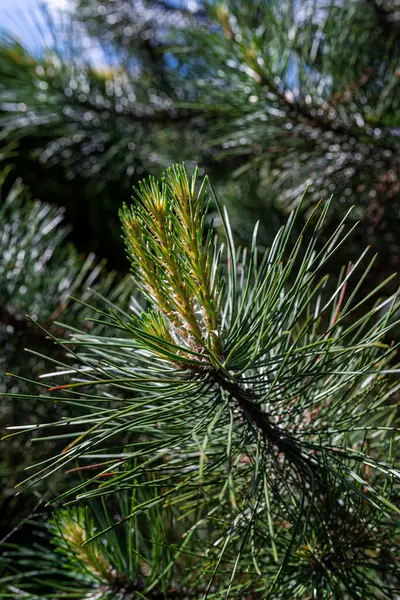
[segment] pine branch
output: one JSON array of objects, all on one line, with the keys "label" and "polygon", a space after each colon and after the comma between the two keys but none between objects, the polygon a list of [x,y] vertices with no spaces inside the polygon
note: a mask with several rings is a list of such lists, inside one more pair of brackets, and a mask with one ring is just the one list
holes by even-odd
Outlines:
[{"label": "pine branch", "polygon": [[[123,512],[143,500],[133,485],[129,490],[122,491],[115,502],[104,502],[90,501],[87,505],[75,508],[57,510],[48,524],[41,524],[35,547],[20,547],[10,544],[4,547],[4,565],[7,573],[0,580],[9,592],[18,587],[21,595],[28,598],[49,597],[57,590],[58,597],[65,598],[80,596],[118,600],[166,600],[195,599],[201,597],[205,590],[204,584],[199,577],[198,556],[192,535],[184,540],[178,536],[184,530],[173,509],[160,510],[157,506],[144,515],[122,523],[114,530],[109,531],[100,541],[87,545],[87,540],[100,528],[118,520],[118,513]],[[158,489],[144,489],[147,498],[155,498]],[[219,593],[214,598],[223,598]],[[7,592],[4,597],[12,597]]]},{"label": "pine branch", "polygon": [[[177,166],[166,172],[161,182],[152,179],[139,185],[133,206],[124,208],[121,214],[127,250],[138,287],[150,305],[146,313],[138,306],[130,317],[98,310],[94,321],[107,325],[110,336],[75,331],[70,339],[52,338],[73,356],[74,368],[66,361],[50,376],[55,383],[44,385],[43,396],[80,408],[79,417],[41,425],[42,429],[62,427],[61,439],[68,442],[61,453],[41,466],[24,484],[39,482],[55,469],[90,475],[57,498],[60,502],[70,497],[90,501],[130,489],[133,478],[144,499],[139,505],[126,511],[120,522],[124,523],[154,506],[178,506],[184,517],[193,519],[185,535],[208,529],[202,545],[199,569],[208,582],[203,596],[212,598],[214,589],[228,597],[236,591],[279,599],[279,588],[302,545],[306,546],[290,587],[292,598],[311,593],[314,579],[304,585],[299,582],[308,568],[327,590],[350,590],[345,578],[356,578],[356,589],[375,597],[375,582],[359,575],[355,554],[347,572],[337,545],[325,555],[323,536],[331,512],[330,503],[339,502],[340,519],[349,527],[349,540],[356,539],[367,512],[381,538],[390,540],[398,521],[399,469],[392,449],[398,438],[393,399],[399,388],[394,360],[396,346],[387,341],[398,309],[397,295],[370,307],[370,300],[382,290],[386,282],[365,298],[358,292],[375,259],[368,261],[362,275],[357,275],[367,251],[343,269],[333,292],[326,291],[325,266],[351,234],[345,219],[321,249],[317,246],[329,209],[329,202],[315,208],[300,239],[290,242],[301,206],[262,257],[258,254],[255,231],[251,250],[235,249],[226,211],[219,208],[228,247],[221,246],[205,223],[209,198],[218,203],[206,181],[197,182],[197,172],[190,178],[185,168]],[[360,550],[365,569],[377,582],[382,577],[373,556]],[[154,497],[146,497],[146,477],[151,473],[160,492]],[[385,592],[392,599],[398,570],[394,565]],[[90,544],[114,529],[108,523],[86,540]],[[92,460],[105,462],[100,471],[84,468]],[[58,433],[45,436],[57,441]]]},{"label": "pine branch", "polygon": [[[206,107],[211,98],[220,111],[221,118],[212,122],[208,143],[219,150],[218,159],[222,161],[234,156],[239,165],[235,172],[243,186],[249,176],[259,174],[260,197],[272,193],[283,210],[290,211],[300,200],[303,189],[311,182],[307,203],[303,203],[304,209],[332,193],[337,200],[341,216],[350,204],[350,198],[357,198],[361,217],[367,223],[374,222],[376,209],[371,210],[371,204],[378,204],[378,211],[393,219],[395,193],[391,186],[382,191],[378,182],[382,173],[395,172],[397,163],[398,104],[394,90],[399,86],[396,71],[398,44],[397,36],[385,37],[376,16],[374,5],[360,0],[339,5],[334,2],[307,3],[300,11],[295,2],[271,2],[262,7],[232,1],[210,7],[210,17],[216,25],[213,30],[191,32],[184,56],[190,66],[195,97],[194,106]],[[381,236],[372,240],[377,247],[390,227],[381,219]]]}]

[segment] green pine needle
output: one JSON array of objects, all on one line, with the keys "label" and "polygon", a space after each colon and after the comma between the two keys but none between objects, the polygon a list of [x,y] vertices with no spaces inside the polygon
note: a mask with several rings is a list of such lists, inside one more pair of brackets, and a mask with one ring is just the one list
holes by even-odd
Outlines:
[{"label": "green pine needle", "polygon": [[[183,166],[168,170],[160,183],[151,179],[136,190],[133,205],[121,211],[127,250],[137,282],[149,305],[146,313],[138,307],[129,318],[116,311],[100,314],[110,334],[100,335],[76,331],[69,340],[52,338],[70,351],[71,363],[67,360],[42,400],[52,397],[80,410],[77,417],[40,425],[48,439],[68,441],[62,453],[41,463],[25,483],[31,485],[59,469],[84,468],[88,461],[107,462],[105,469],[84,478],[58,497],[58,501],[92,501],[136,487],[143,499],[123,515],[122,523],[156,507],[175,506],[189,525],[186,533],[208,531],[199,547],[203,577],[207,584],[204,598],[225,589],[225,597],[244,597],[247,592],[273,598],[330,597],[329,593],[369,593],[372,599],[385,577],[371,546],[390,543],[399,521],[398,497],[400,473],[394,450],[399,435],[395,422],[399,370],[394,361],[396,346],[389,341],[398,308],[397,296],[374,300],[374,292],[363,298],[360,287],[372,261],[366,261],[367,251],[343,269],[336,285],[329,287],[323,269],[352,233],[345,218],[327,242],[318,243],[331,203],[321,202],[314,210],[298,240],[291,239],[298,214],[292,214],[264,254],[258,252],[255,235],[251,250],[234,248],[226,211],[220,211],[228,242],[226,251],[206,228],[207,199],[214,197],[206,179],[198,185],[196,171],[191,179]],[[393,598],[399,567],[391,564],[384,587],[385,598]],[[147,495],[149,473],[160,494]],[[112,529],[110,525],[92,535],[94,541]],[[282,585],[291,591],[287,597]]]}]

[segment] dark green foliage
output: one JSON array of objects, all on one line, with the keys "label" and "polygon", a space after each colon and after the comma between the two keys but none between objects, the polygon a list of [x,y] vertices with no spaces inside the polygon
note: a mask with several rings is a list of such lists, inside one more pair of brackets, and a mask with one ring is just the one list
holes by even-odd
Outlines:
[{"label": "dark green foliage", "polygon": [[[123,197],[130,185],[149,172],[158,175],[161,168],[178,159],[196,161],[212,175],[216,184],[240,210],[234,227],[245,237],[251,228],[250,214],[257,217],[272,211],[276,220],[297,204],[307,183],[311,185],[305,209],[313,202],[334,192],[337,210],[332,213],[341,217],[350,205],[356,204],[355,217],[364,221],[359,237],[380,247],[382,266],[396,265],[399,252],[397,241],[399,181],[399,29],[396,10],[389,4],[371,0],[325,0],[301,3],[291,0],[272,0],[262,4],[230,1],[198,5],[163,2],[107,2],[92,0],[79,2],[70,25],[65,18],[63,28],[48,21],[54,40],[42,57],[35,58],[5,37],[2,45],[0,96],[4,136],[20,141],[24,159],[20,167],[29,171],[27,160],[38,160],[72,179],[84,177],[91,185],[79,192],[87,205],[91,205],[94,190],[108,215],[115,214],[114,197]],[[81,40],[87,34],[98,51],[97,69]],[[270,231],[264,218],[262,236]]]},{"label": "dark green foliage", "polygon": [[[131,67],[125,63],[117,68],[105,48],[101,53],[101,66],[92,66],[79,34],[71,30],[72,24],[59,31],[52,29],[56,26],[49,20],[51,47],[40,56],[33,56],[10,36],[3,35],[0,47],[0,138],[18,144],[19,152],[14,161],[18,171],[40,197],[67,207],[69,219],[73,221],[80,237],[76,240],[80,248],[95,250],[117,262],[119,246],[119,225],[116,217],[119,206],[128,195],[131,184],[160,165],[169,163],[171,146],[190,148],[195,134],[185,128],[191,117],[200,111],[173,108],[176,95],[155,87],[151,71],[139,72],[134,56]],[[88,231],[96,240],[95,248],[86,242]]]},{"label": "dark green foliage", "polygon": [[[41,402],[53,400],[68,407],[68,418],[34,427],[43,431],[42,438],[63,442],[63,452],[40,464],[24,484],[38,483],[59,469],[89,474],[57,497],[55,501],[104,502],[124,491],[137,490],[141,498],[117,519],[121,525],[156,507],[174,506],[187,535],[198,535],[196,571],[204,589],[198,597],[305,598],[353,597],[396,598],[399,582],[397,551],[399,472],[395,449],[399,437],[395,422],[398,367],[393,362],[396,346],[390,343],[391,320],[398,307],[396,295],[383,302],[376,296],[387,281],[370,294],[376,301],[370,309],[370,297],[359,297],[359,289],[375,259],[366,260],[367,251],[341,272],[333,292],[326,289],[325,265],[352,233],[346,219],[320,251],[318,241],[331,205],[329,201],[315,208],[306,226],[310,233],[290,242],[301,205],[264,254],[257,250],[255,230],[252,249],[235,249],[226,211],[219,208],[227,240],[222,246],[205,226],[208,199],[218,203],[206,181],[199,182],[179,165],[168,171],[160,183],[154,180],[142,183],[130,208],[125,207],[121,214],[128,253],[139,288],[150,304],[146,313],[136,301],[131,311],[98,311],[92,322],[107,326],[106,333],[72,330],[70,338],[52,337],[70,355],[50,375],[51,386],[42,384]],[[85,544],[97,544],[114,529],[114,521],[86,533]],[[363,276],[356,276],[359,264],[365,263]]]},{"label": "dark green foliage", "polygon": [[[162,510],[156,505],[144,514],[125,522],[108,532],[100,541],[85,545],[86,541],[98,531],[109,527],[117,515],[126,514],[142,501],[141,494],[132,483],[131,488],[118,494],[113,501],[94,501],[82,506],[59,510],[38,535],[34,548],[23,550],[10,544],[4,550],[4,564],[12,574],[3,579],[3,583],[9,583],[10,592],[4,597],[14,597],[12,593],[33,598],[53,598],[56,589],[60,598],[101,598],[105,600],[149,599],[156,600],[171,598],[198,598],[202,588],[195,567],[197,556],[192,534],[182,542],[180,535],[184,530],[183,525],[176,522],[176,514],[170,509]],[[148,496],[157,497],[158,490],[155,486]]]},{"label": "dark green foliage", "polygon": [[210,106],[220,114],[207,133],[208,142],[218,151],[220,161],[234,157],[237,163],[233,174],[240,185],[245,185],[249,175],[254,179],[258,174],[258,196],[272,196],[277,209],[286,212],[298,204],[307,182],[310,186],[304,209],[316,201],[333,194],[336,208],[331,217],[337,223],[349,206],[355,204],[354,219],[362,219],[364,244],[372,242],[381,249],[381,268],[397,264],[399,215],[399,133],[400,121],[398,60],[400,47],[399,28],[384,21],[375,3],[362,1],[296,3],[291,0],[273,1],[264,3],[232,2],[212,4],[211,10],[216,28],[190,34],[190,51],[184,53],[197,99],[187,105],[205,110]]},{"label": "dark green foliage", "polygon": [[[63,219],[63,210],[31,199],[27,190],[20,182],[15,182],[0,206],[0,337],[2,348],[0,359],[0,392],[19,392],[26,395],[17,402],[1,402],[1,426],[19,425],[62,416],[63,412],[52,404],[38,403],[32,395],[32,385],[26,385],[25,377],[29,380],[38,376],[43,372],[44,364],[41,354],[51,354],[54,360],[61,356],[43,331],[35,323],[59,333],[78,323],[82,324],[89,313],[85,307],[71,301],[71,295],[77,295],[84,301],[93,296],[93,292],[107,294],[109,299],[126,307],[132,290],[132,283],[129,277],[122,278],[114,272],[105,272],[105,261],[98,262],[93,254],[83,258],[66,240],[68,228],[60,225]],[[18,480],[23,469],[30,464],[33,456],[39,457],[43,449],[27,440],[16,439],[5,442],[3,460],[1,464],[2,496],[2,525],[8,532],[12,511],[16,511],[15,518],[11,523],[16,524],[21,517],[17,510],[12,487]],[[18,382],[8,375],[15,372],[20,378]],[[58,325],[52,326],[53,320],[59,320]]]}]

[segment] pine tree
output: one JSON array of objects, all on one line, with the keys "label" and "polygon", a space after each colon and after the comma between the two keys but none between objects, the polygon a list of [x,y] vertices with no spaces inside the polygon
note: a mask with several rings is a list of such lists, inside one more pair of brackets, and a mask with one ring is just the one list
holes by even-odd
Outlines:
[{"label": "pine tree", "polygon": [[[12,530],[3,554],[0,593],[12,598],[227,598],[394,598],[399,596],[398,392],[396,354],[397,280],[389,275],[398,262],[399,17],[394,0],[239,1],[202,3],[149,0],[77,0],[73,14],[58,21],[42,12],[43,52],[28,49],[3,32],[0,45],[0,164],[12,162],[34,195],[67,209],[77,247],[113,258],[113,265],[124,273],[117,208],[136,185],[134,204],[121,213],[127,252],[138,291],[128,307],[133,282],[110,273],[91,255],[86,259],[67,242],[60,209],[30,201],[28,188],[5,182],[9,197],[0,207],[0,310],[2,421],[12,427],[4,441],[2,522]],[[197,182],[178,166],[159,179],[162,170],[178,159],[200,164]],[[14,498],[11,488],[27,466],[26,492]],[[378,257],[357,256],[368,243],[380,249]],[[217,194],[201,178],[206,170],[212,177]],[[87,37],[99,53],[94,61],[85,43]],[[228,203],[231,225],[216,196]],[[27,541],[33,528],[38,530],[36,541]],[[258,231],[252,234],[252,223],[260,217]]]},{"label": "pine tree", "polygon": [[[347,217],[321,249],[318,243],[332,206],[327,200],[314,207],[299,238],[291,236],[302,211],[300,204],[265,252],[258,251],[256,226],[251,248],[235,247],[226,209],[221,206],[206,178],[200,179],[196,169],[191,177],[185,166],[174,166],[159,180],[150,177],[135,190],[134,202],[120,211],[127,253],[137,287],[137,296],[127,312],[109,302],[109,311],[93,306],[91,322],[106,328],[103,332],[73,328],[69,336],[49,335],[66,354],[66,359],[53,360],[48,383],[42,383],[38,402],[55,401],[68,410],[68,418],[26,427],[64,445],[62,451],[37,465],[22,487],[45,481],[55,470],[69,473],[64,490],[52,499],[56,513],[47,530],[58,552],[43,550],[38,563],[35,551],[11,548],[5,554],[5,568],[14,571],[1,579],[10,591],[29,598],[48,597],[132,598],[274,598],[279,599],[396,598],[400,590],[399,549],[399,469],[396,455],[398,372],[391,332],[398,307],[397,293],[385,300],[379,299],[387,280],[365,297],[359,290],[375,259],[367,257],[368,249],[341,271],[332,293],[327,284],[326,267],[355,229]],[[219,241],[208,218],[210,201],[216,204],[226,237]],[[56,507],[66,503],[74,508]]]}]

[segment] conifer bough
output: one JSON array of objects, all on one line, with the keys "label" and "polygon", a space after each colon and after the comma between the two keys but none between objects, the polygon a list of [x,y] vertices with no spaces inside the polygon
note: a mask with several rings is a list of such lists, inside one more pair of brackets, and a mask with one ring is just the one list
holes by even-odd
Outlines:
[{"label": "conifer bough", "polygon": [[[122,523],[156,504],[174,506],[188,525],[186,536],[197,532],[199,543],[197,569],[201,569],[206,585],[199,597],[305,598],[395,598],[399,585],[398,543],[399,522],[399,473],[395,450],[399,435],[395,420],[398,369],[394,361],[396,345],[390,342],[390,330],[396,323],[397,295],[382,300],[377,297],[387,280],[364,298],[361,286],[375,259],[366,260],[368,249],[344,269],[333,286],[323,271],[355,227],[346,228],[346,216],[326,244],[319,241],[330,202],[321,202],[311,214],[298,240],[291,238],[299,207],[263,254],[257,249],[255,228],[251,248],[235,248],[226,211],[221,208],[206,178],[199,182],[196,169],[192,177],[184,166],[173,166],[159,182],[151,178],[136,189],[132,205],[122,207],[121,216],[128,257],[147,310],[134,298],[131,315],[111,306],[110,313],[98,312],[98,320],[115,328],[115,337],[76,331],[69,340],[54,339],[68,349],[70,361],[49,375],[57,382],[42,395],[80,409],[79,416],[61,422],[42,424],[43,429],[63,429],[59,437],[72,439],[60,455],[42,464],[28,481],[37,481],[56,469],[73,467],[91,475],[58,497],[89,502],[136,486],[145,498],[119,519]],[[220,244],[207,220],[210,202],[216,203],[226,240]],[[92,475],[89,463],[101,459],[104,469]],[[86,543],[106,533],[114,524],[94,534]],[[160,494],[145,495],[157,484]]]}]

